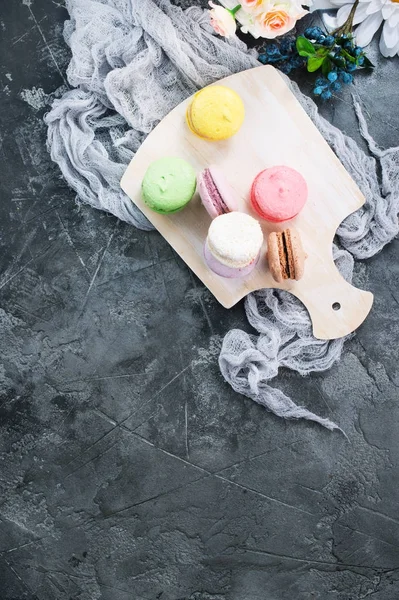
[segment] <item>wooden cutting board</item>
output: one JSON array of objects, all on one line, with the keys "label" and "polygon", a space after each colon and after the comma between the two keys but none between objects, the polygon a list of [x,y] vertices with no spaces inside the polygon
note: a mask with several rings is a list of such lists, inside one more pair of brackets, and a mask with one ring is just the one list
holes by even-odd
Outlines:
[{"label": "wooden cutting board", "polygon": [[[345,281],[335,267],[332,257],[332,242],[337,228],[344,218],[359,208],[365,201],[359,189],[302,108],[278,72],[272,66],[262,66],[228,77],[219,82],[237,91],[245,104],[246,115],[243,126],[233,138],[219,142],[204,141],[191,133],[185,122],[185,111],[191,99],[184,101],[167,115],[146,139],[129,165],[121,181],[122,188],[224,307],[230,308],[251,291],[267,287],[276,287],[290,291],[304,303],[311,316],[314,336],[320,339],[334,339],[350,333],[362,323],[371,309],[373,298],[371,293],[357,289]],[[169,216],[157,214],[146,207],[141,199],[141,184],[144,174],[151,162],[164,156],[178,156],[188,161],[198,172],[210,164],[216,164],[226,175],[240,203],[240,210],[255,216],[248,201],[252,181],[259,171],[274,165],[286,165],[297,169],[306,179],[309,190],[308,201],[300,215],[291,222],[299,230],[307,255],[304,277],[298,282],[288,281],[281,284],[274,283],[267,266],[265,241],[260,262],[250,276],[245,279],[224,279],[210,271],[203,260],[203,245],[211,222],[196,193],[192,201],[180,212]],[[261,221],[264,234],[285,227]]]}]

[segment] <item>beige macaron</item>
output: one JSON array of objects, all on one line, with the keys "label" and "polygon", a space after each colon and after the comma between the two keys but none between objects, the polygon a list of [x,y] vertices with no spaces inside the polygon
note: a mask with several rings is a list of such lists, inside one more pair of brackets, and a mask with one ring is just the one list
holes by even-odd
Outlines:
[{"label": "beige macaron", "polygon": [[279,283],[289,279],[294,280],[300,280],[304,273],[304,266],[306,255],[303,248],[300,236],[297,230],[292,227],[281,232],[273,232],[269,234],[267,242],[268,249],[267,254],[268,262],[270,271],[275,281]]}]

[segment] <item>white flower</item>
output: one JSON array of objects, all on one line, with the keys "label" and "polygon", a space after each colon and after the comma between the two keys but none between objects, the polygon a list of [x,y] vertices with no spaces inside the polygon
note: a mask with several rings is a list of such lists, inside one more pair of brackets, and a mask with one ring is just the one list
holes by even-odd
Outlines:
[{"label": "white flower", "polygon": [[307,12],[302,7],[298,0],[267,0],[257,4],[257,10],[246,13],[244,17],[240,11],[240,19],[242,23],[241,30],[245,33],[249,32],[256,38],[261,37],[271,39],[284,34],[291,30],[295,25],[297,20],[303,17]]},{"label": "white flower", "polygon": [[[383,27],[380,39],[380,50],[384,57],[392,57],[399,53],[399,0],[360,0],[355,13],[353,24],[358,26],[354,32],[357,45],[361,47],[367,46],[371,41],[374,35],[384,21]],[[335,18],[324,14],[324,21],[327,27],[331,30],[341,26],[346,21],[353,6],[354,0],[331,0],[332,5],[340,7]]]},{"label": "white flower", "polygon": [[234,36],[236,31],[236,22],[232,12],[226,9],[221,6],[217,5],[210,1],[209,4],[212,8],[212,10],[210,10],[211,24],[214,29],[218,34],[228,38]]},{"label": "white flower", "polygon": [[262,7],[265,3],[264,0],[241,0],[240,2],[242,10],[247,11],[245,12],[256,14],[262,11]]}]

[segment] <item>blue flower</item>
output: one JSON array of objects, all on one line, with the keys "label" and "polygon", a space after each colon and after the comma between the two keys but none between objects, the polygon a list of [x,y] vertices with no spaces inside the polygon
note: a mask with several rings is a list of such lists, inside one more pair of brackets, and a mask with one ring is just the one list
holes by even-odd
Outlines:
[{"label": "blue flower", "polygon": [[322,86],[319,86],[315,87],[313,91],[314,95],[316,95],[317,96],[322,95],[323,91],[324,88]]},{"label": "blue flower", "polygon": [[300,56],[293,56],[290,60],[290,62],[293,68],[302,67],[304,63],[304,58]]},{"label": "blue flower", "polygon": [[292,69],[291,65],[287,62],[286,62],[278,65],[278,67],[283,73],[288,75],[291,71]]},{"label": "blue flower", "polygon": [[356,64],[351,62],[348,62],[347,66],[347,70],[348,72],[352,72],[356,70]]},{"label": "blue flower", "polygon": [[293,49],[294,43],[292,39],[284,39],[281,41],[280,48],[280,52],[283,54],[287,54],[291,53]]},{"label": "blue flower", "polygon": [[310,27],[306,29],[305,28],[304,34],[306,38],[310,39],[319,40],[322,36],[324,39],[324,34],[320,27]]},{"label": "blue flower", "polygon": [[363,65],[364,61],[364,57],[363,56],[359,56],[359,58],[357,60],[358,65],[361,65],[359,66]]},{"label": "blue flower", "polygon": [[326,36],[323,42],[324,45],[327,46],[332,46],[334,44],[335,40],[335,38],[331,35],[327,35],[329,36]]},{"label": "blue flower", "polygon": [[265,50],[268,55],[270,56],[274,56],[280,54],[280,52],[278,46],[275,44],[271,44],[267,46]]},{"label": "blue flower", "polygon": [[325,87],[327,84],[327,82],[325,78],[323,77],[317,77],[315,81],[315,86],[318,87]]},{"label": "blue flower", "polygon": [[343,70],[340,74],[340,77],[343,83],[348,84],[352,83],[353,81],[353,77],[351,74],[344,71]]},{"label": "blue flower", "polygon": [[334,71],[332,71],[328,73],[327,77],[330,82],[335,82],[337,80],[338,76],[336,72]]},{"label": "blue flower", "polygon": [[357,46],[356,48],[355,46],[354,52],[355,56],[359,56],[362,52],[363,50],[362,48]]},{"label": "blue flower", "polygon": [[333,91],[339,91],[341,88],[341,84],[337,81],[336,81],[331,84],[330,89]]},{"label": "blue flower", "polygon": [[321,96],[323,100],[327,100],[331,98],[332,96],[331,92],[328,90],[324,90],[321,94]]}]

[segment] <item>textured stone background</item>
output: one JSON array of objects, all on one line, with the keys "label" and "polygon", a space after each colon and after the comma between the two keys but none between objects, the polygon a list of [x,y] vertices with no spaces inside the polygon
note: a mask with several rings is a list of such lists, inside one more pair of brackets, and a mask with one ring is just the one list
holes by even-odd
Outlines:
[{"label": "textured stone background", "polygon": [[[311,409],[334,419],[346,430],[349,440],[305,422],[286,423],[235,393],[222,381],[216,361],[223,334],[234,326],[248,328],[242,304],[229,311],[222,309],[157,233],[143,233],[87,207],[80,208],[45,150],[46,132],[42,117],[53,97],[63,91],[69,55],[61,37],[66,10],[55,0],[3,0],[0,4],[0,157],[0,247],[0,383],[0,600],[325,600],[356,600],[370,596],[375,600],[399,599],[399,514],[398,510],[399,408],[398,342],[399,338],[399,244],[396,240],[377,257],[357,266],[356,283],[375,292],[374,311],[347,346],[341,362],[327,373],[304,378],[283,370],[276,383]],[[370,54],[380,63],[374,75],[359,76],[353,91],[363,100],[373,135],[383,147],[399,143],[399,61],[379,60],[375,47]],[[330,120],[358,139],[349,91],[321,110]],[[311,77],[301,75],[302,89],[309,89]]]}]

